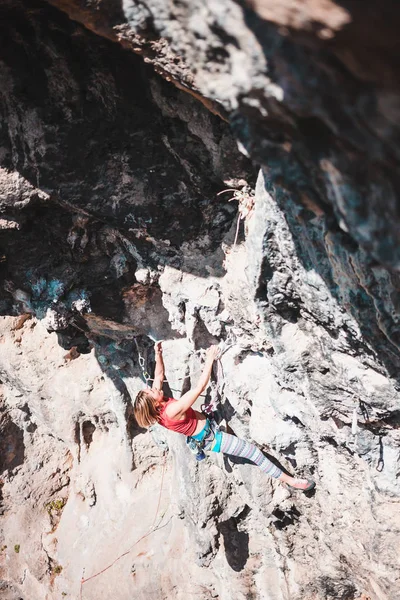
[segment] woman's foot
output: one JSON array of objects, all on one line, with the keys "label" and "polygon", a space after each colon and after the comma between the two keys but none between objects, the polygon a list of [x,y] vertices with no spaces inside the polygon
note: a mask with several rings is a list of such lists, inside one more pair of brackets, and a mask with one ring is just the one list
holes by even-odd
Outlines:
[{"label": "woman's foot", "polygon": [[294,478],[290,476],[283,473],[279,479],[280,480],[288,484],[289,486],[302,491],[309,491],[315,488],[316,485],[314,481],[310,479],[306,479]]},{"label": "woman's foot", "polygon": [[292,487],[296,489],[299,489],[303,491],[310,491],[315,488],[316,485],[314,481],[310,479],[294,479],[292,484],[288,484]]}]

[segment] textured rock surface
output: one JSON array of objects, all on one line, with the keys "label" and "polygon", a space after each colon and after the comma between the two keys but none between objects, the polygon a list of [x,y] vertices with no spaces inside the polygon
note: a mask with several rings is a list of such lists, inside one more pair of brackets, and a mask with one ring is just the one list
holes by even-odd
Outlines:
[{"label": "textured rock surface", "polygon": [[[398,7],[383,1],[378,14],[374,3],[332,2],[207,1],[79,2],[53,0],[53,4],[84,24],[92,33],[43,3],[3,2],[1,6],[0,223],[0,381],[0,502],[1,506],[0,589],[6,600],[26,599],[193,598],[300,600],[396,600],[399,596],[400,408],[399,365],[398,52]],[[152,338],[164,338],[169,389],[178,396],[200,373],[202,349],[212,342],[226,340],[226,351],[215,375],[224,385],[220,415],[238,435],[252,439],[290,471],[315,476],[318,490],[310,497],[296,494],[261,476],[255,467],[213,455],[197,466],[180,437],[156,427],[151,433],[139,430],[133,421],[130,399],[143,384],[137,348],[152,368]],[[211,113],[227,116],[242,147],[261,170],[253,196],[254,175],[226,123]],[[235,243],[238,200],[250,209]],[[140,54],[165,78],[193,93],[185,94],[160,78],[128,49]],[[236,188],[236,202],[219,190]],[[117,560],[110,570],[79,584]]]}]

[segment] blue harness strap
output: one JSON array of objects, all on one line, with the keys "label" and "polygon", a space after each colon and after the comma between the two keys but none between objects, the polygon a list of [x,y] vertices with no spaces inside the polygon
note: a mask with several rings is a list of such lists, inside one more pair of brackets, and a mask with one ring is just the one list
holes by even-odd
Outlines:
[{"label": "blue harness strap", "polygon": [[215,433],[215,442],[210,449],[211,451],[215,452],[219,452],[221,451],[222,437],[222,432],[218,429]]},{"label": "blue harness strap", "polygon": [[193,439],[199,442],[202,442],[205,438],[209,434],[211,429],[211,425],[209,419],[207,418],[205,422],[205,426],[204,427],[198,434],[190,436]]}]

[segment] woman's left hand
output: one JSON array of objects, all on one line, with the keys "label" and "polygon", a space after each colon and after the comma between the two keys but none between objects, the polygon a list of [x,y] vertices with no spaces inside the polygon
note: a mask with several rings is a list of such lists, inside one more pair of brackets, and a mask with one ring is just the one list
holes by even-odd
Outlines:
[{"label": "woman's left hand", "polygon": [[209,360],[214,361],[217,357],[219,353],[219,349],[218,345],[213,345],[209,347],[206,352],[206,358]]}]

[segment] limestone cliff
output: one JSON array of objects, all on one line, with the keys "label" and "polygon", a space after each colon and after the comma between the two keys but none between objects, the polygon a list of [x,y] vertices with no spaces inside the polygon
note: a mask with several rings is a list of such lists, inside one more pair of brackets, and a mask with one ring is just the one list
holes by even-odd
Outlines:
[{"label": "limestone cliff", "polygon": [[[400,285],[398,4],[320,0],[272,2],[268,0],[93,1],[55,0],[48,2],[4,0],[0,6],[0,507],[0,591],[5,600],[221,598],[284,600],[395,600],[399,598],[400,410]],[[226,347],[208,395],[220,397],[219,417],[238,435],[252,440],[289,471],[315,477],[316,493],[303,495],[261,476],[255,466],[214,455],[198,465],[180,437],[156,427],[149,433],[138,428],[132,417],[131,397],[144,385],[139,356],[151,372],[153,339],[163,339],[169,389],[177,396],[199,375],[204,347],[223,340]]]}]

